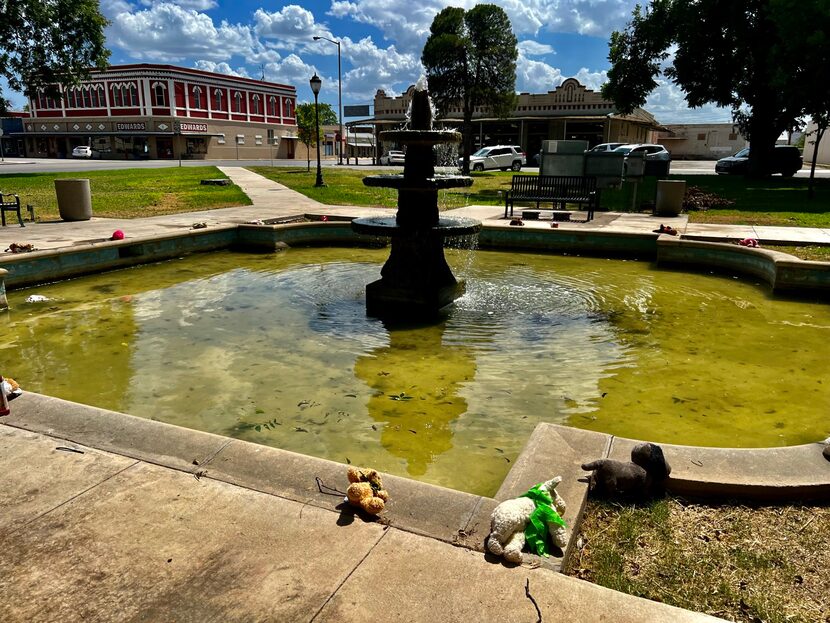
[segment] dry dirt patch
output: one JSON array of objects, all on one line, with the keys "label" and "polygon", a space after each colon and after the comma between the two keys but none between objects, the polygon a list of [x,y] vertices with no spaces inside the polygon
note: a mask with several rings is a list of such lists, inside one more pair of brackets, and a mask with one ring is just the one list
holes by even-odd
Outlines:
[{"label": "dry dirt patch", "polygon": [[694,503],[675,498],[668,498],[640,508],[595,501],[589,503],[567,574],[632,594],[733,621],[750,622],[830,622],[830,506],[749,506],[737,504],[717,506]]}]

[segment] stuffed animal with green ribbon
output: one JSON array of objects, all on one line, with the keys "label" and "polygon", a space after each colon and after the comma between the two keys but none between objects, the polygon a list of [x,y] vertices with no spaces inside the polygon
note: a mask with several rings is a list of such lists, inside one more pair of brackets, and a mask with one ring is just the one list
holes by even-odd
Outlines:
[{"label": "stuffed animal with green ribbon", "polygon": [[491,531],[486,542],[487,550],[496,555],[503,556],[506,560],[517,564],[522,561],[522,551],[526,544],[531,552],[538,555],[548,556],[552,549],[551,544],[563,549],[567,542],[566,524],[562,517],[566,509],[565,502],[556,490],[556,486],[561,482],[562,478],[558,476],[550,480],[536,485],[520,497],[505,501],[498,505],[491,516]]}]

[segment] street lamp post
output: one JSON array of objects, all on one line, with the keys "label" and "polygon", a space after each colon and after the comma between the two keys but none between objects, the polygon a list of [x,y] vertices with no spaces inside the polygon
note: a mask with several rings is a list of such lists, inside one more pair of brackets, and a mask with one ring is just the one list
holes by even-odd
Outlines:
[{"label": "street lamp post", "polygon": [[344,138],[343,133],[343,129],[342,90],[341,57],[341,42],[332,40],[321,36],[314,36],[313,39],[317,41],[322,39],[336,45],[338,53],[338,93],[339,115],[339,164],[343,166],[343,142]]},{"label": "street lamp post", "polygon": [[317,161],[317,172],[316,176],[315,187],[322,187],[326,186],[323,181],[321,167],[320,142],[320,127],[319,120],[318,97],[321,88],[322,80],[315,73],[310,80],[310,86],[315,98],[315,127],[316,139]]}]

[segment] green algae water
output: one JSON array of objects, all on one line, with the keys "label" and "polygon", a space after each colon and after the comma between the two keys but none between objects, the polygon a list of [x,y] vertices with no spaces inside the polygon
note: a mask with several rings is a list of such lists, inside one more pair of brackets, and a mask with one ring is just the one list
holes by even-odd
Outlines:
[{"label": "green algae water", "polygon": [[[537,423],[544,421],[664,443],[749,447],[790,445],[817,441],[830,435],[830,366],[825,352],[830,330],[830,305],[774,300],[753,280],[658,270],[648,263],[520,253],[447,251],[454,272],[467,280],[467,291],[440,325],[425,327],[395,327],[365,316],[364,287],[378,277],[389,250],[309,248],[259,256],[224,251],[8,293],[12,310],[0,316],[0,372],[16,379],[23,388],[83,403],[342,462],[348,462],[479,494],[494,494]],[[25,302],[33,293],[50,299],[45,302]]]}]

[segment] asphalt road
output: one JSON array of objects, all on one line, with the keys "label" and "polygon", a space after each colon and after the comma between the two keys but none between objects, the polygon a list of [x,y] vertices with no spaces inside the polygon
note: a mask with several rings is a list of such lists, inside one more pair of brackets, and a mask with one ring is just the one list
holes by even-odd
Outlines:
[{"label": "asphalt road", "polygon": [[[132,168],[153,168],[213,166],[260,166],[307,167],[306,161],[293,159],[255,160],[108,160],[13,158],[6,157],[0,164],[0,175],[4,174],[38,172],[79,172],[99,170],[112,170]],[[670,173],[681,175],[714,175],[715,161],[674,161],[671,165]],[[370,159],[366,158],[355,164],[353,158],[350,164],[341,165],[363,169],[377,168],[394,171],[397,167],[381,167],[372,164]],[[816,168],[816,177],[830,177],[830,168]],[[809,166],[805,166],[795,176],[800,177],[809,177],[810,171]],[[342,166],[334,160],[325,160],[320,164],[324,167]],[[526,167],[522,170],[532,173],[538,171],[537,167]],[[316,162],[311,161],[311,168],[315,170]]]}]

